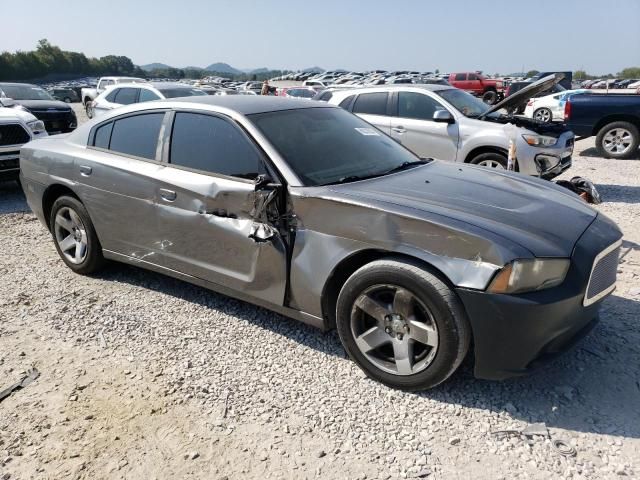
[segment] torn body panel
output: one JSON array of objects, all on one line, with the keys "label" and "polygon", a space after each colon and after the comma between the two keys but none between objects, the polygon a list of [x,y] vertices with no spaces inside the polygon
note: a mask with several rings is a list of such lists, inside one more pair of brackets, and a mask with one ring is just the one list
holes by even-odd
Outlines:
[{"label": "torn body panel", "polygon": [[370,250],[392,254],[403,254],[425,261],[443,273],[453,285],[476,289],[484,289],[496,271],[517,255],[530,256],[529,252],[519,246],[494,235],[493,242],[490,233],[468,225],[458,225],[437,215],[427,215],[423,212],[394,210],[386,206],[384,211],[373,205],[360,204],[336,198],[319,198],[317,188],[313,196],[305,196],[305,189],[290,189],[291,196],[298,224],[292,258],[290,305],[314,315],[322,315],[321,300],[324,287],[335,268],[345,259],[357,253]]}]

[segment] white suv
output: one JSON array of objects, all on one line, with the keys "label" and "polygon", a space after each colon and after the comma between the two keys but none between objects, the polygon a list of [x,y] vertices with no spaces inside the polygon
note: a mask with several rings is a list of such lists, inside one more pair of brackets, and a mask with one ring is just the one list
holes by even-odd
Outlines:
[{"label": "white suv", "polygon": [[328,102],[342,107],[356,114],[395,139],[419,156],[468,163],[497,168],[507,168],[507,155],[510,139],[516,144],[516,170],[524,174],[549,178],[555,177],[570,167],[574,141],[574,134],[561,124],[544,123],[525,118],[500,114],[498,110],[520,100],[519,95],[534,95],[538,88],[547,88],[555,79],[551,76],[536,82],[492,107],[464,91],[446,85],[411,85],[383,86],[334,92]]},{"label": "white suv", "polygon": [[48,136],[43,122],[21,107],[17,106],[13,108],[4,108],[4,99],[0,101],[0,180],[17,180],[19,175],[19,158],[20,148],[26,143],[34,139]]}]

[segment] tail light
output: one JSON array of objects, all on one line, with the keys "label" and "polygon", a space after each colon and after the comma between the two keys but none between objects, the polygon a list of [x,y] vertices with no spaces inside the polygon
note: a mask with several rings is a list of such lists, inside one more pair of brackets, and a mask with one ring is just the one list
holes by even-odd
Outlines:
[{"label": "tail light", "polygon": [[567,99],[567,100],[564,107],[564,121],[568,121],[570,119],[571,113],[571,103],[569,99]]}]

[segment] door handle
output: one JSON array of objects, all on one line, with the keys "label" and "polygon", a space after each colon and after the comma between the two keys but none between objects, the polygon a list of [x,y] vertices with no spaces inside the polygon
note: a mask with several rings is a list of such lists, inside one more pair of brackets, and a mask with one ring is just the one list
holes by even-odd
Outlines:
[{"label": "door handle", "polygon": [[172,202],[177,198],[177,195],[175,191],[173,191],[166,189],[160,189],[160,195],[165,201]]},{"label": "door handle", "polygon": [[406,132],[407,130],[402,126],[395,126],[397,127],[392,127],[392,130],[397,133],[402,134]]},{"label": "door handle", "polygon": [[82,176],[87,176],[91,175],[92,171],[92,167],[83,165],[82,165],[78,167]]}]

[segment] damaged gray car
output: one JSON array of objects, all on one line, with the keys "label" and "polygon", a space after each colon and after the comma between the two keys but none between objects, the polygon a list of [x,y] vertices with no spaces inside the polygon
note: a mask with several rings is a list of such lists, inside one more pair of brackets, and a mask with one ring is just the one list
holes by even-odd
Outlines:
[{"label": "damaged gray car", "polygon": [[153,270],[241,299],[326,330],[336,327],[348,355],[371,377],[393,387],[411,390],[432,388],[449,378],[472,350],[477,378],[500,379],[522,374],[565,350],[595,325],[602,300],[614,290],[621,233],[615,224],[571,193],[548,182],[479,167],[421,159],[361,119],[337,107],[301,100],[260,97],[196,97],[130,105],[84,125],[70,135],[33,141],[21,150],[21,181],[31,208],[51,233],[60,258],[79,275],[96,272],[107,258]]}]

